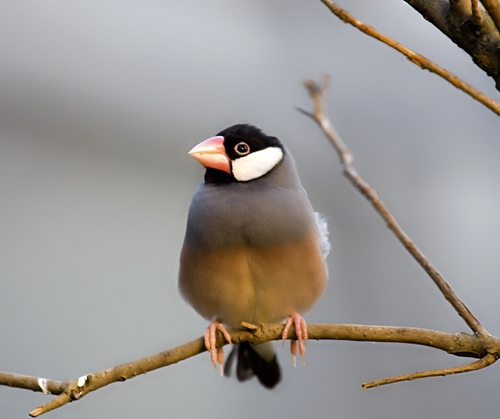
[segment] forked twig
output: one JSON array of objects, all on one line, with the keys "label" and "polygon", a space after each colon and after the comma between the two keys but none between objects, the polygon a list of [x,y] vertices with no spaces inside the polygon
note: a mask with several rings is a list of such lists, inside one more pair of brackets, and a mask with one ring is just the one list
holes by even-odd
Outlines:
[{"label": "forked twig", "polygon": [[314,112],[308,112],[300,108],[299,110],[313,119],[321,128],[323,132],[331,142],[339,155],[344,168],[344,173],[358,190],[371,202],[375,209],[386,222],[388,227],[396,236],[414,258],[428,274],[446,298],[468,325],[475,333],[488,335],[488,333],[478,320],[470,311],[436,269],[404,232],[397,222],[395,218],[379,198],[376,191],[367,183],[363,180],[354,167],[354,160],[352,155],[345,145],[341,138],[332,126],[325,112],[325,102],[329,81],[326,75],[321,86],[310,79],[303,82],[308,89],[314,104]]},{"label": "forked twig", "polygon": [[[330,122],[325,111],[326,95],[329,83],[329,79],[326,75],[321,86],[311,80],[306,80],[304,83],[313,99],[314,109],[312,113],[299,108],[299,111],[310,117],[316,122],[333,145],[339,156],[346,176],[361,193],[364,197],[369,200],[377,212],[386,222],[388,227],[395,235],[413,257],[428,274],[446,299],[453,307],[477,336],[489,338],[489,334],[479,321],[459,298],[451,287],[443,278],[437,270],[403,231],[392,214],[379,198],[376,191],[367,183],[363,180],[354,167],[354,158]],[[498,359],[498,353],[491,351],[486,353],[481,360],[468,365],[449,369],[416,373],[395,377],[364,384],[363,388],[368,388],[405,380],[411,380],[440,375],[447,375],[476,370],[492,364]]]},{"label": "forked twig", "polygon": [[410,381],[423,378],[452,375],[455,374],[475,371],[492,365],[498,359],[492,354],[488,353],[486,356],[467,365],[430,371],[420,372],[397,376],[365,383],[362,384],[362,388],[366,389],[394,383],[404,381]]}]

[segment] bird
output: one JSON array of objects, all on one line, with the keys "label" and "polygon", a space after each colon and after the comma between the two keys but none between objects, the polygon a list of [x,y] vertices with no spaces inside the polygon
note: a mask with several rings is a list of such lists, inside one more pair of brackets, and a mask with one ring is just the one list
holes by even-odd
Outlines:
[{"label": "bird", "polygon": [[[307,325],[301,314],[309,311],[325,291],[328,279],[328,269],[325,261],[330,249],[326,219],[314,211],[300,180],[295,162],[290,152],[278,138],[267,135],[251,124],[236,124],[225,129],[192,148],[188,153],[206,168],[203,182],[196,189],[189,208],[185,237],[181,252],[178,285],[180,293],[199,315],[211,321],[204,335],[204,342],[215,368],[219,362],[222,376],[224,355],[222,348],[216,348],[216,333],[220,330],[227,342],[232,343],[226,327],[240,326],[242,322],[260,324],[286,321],[282,336],[283,345],[290,328],[294,324],[297,339],[291,341],[291,350],[295,366],[295,354],[299,352],[304,363]],[[224,373],[229,376],[232,359],[238,354],[237,377],[242,382],[256,375],[262,386],[272,389],[281,381],[281,371],[277,361],[273,341],[257,345],[244,342],[235,346],[224,367]]]}]

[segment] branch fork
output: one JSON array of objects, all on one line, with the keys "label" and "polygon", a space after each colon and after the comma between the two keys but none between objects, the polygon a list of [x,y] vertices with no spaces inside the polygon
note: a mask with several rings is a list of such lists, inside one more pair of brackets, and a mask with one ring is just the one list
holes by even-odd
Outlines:
[{"label": "branch fork", "polygon": [[[437,270],[403,231],[392,214],[378,197],[377,192],[367,183],[363,180],[354,167],[354,158],[326,116],[326,97],[329,84],[329,77],[325,75],[321,85],[307,78],[304,83],[313,101],[313,111],[311,112],[298,108],[299,111],[315,121],[332,144],[340,158],[346,176],[365,198],[369,200],[378,214],[383,218],[389,228],[412,256],[427,273],[439,289],[443,295],[478,338],[485,342],[485,352],[481,355],[481,359],[468,365],[430,371],[407,374],[362,384],[362,388],[370,388],[392,383],[429,377],[442,376],[473,371],[484,368],[494,363],[500,356],[498,344],[499,340],[492,337],[445,280]],[[487,344],[491,340],[496,344]]]}]

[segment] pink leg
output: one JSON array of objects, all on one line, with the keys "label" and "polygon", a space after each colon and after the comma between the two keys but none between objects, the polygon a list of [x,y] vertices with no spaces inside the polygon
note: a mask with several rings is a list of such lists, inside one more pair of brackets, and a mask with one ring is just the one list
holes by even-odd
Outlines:
[{"label": "pink leg", "polygon": [[[305,365],[305,356],[306,352],[304,344],[308,343],[307,342],[308,336],[307,329],[307,325],[304,319],[297,313],[293,313],[287,320],[282,334],[282,338],[283,346],[285,340],[288,336],[288,332],[292,324],[295,326],[295,331],[298,343],[299,348],[299,352],[302,360],[302,364]],[[297,344],[295,340],[292,340],[290,348],[291,350],[294,365],[295,367],[295,358],[297,351]]]},{"label": "pink leg", "polygon": [[230,336],[223,324],[218,321],[214,321],[209,324],[206,330],[204,336],[204,341],[206,349],[210,352],[211,361],[217,370],[217,361],[220,365],[221,374],[222,376],[222,366],[224,359],[224,355],[222,347],[216,348],[216,333],[218,329],[221,332],[228,343],[232,344]]}]

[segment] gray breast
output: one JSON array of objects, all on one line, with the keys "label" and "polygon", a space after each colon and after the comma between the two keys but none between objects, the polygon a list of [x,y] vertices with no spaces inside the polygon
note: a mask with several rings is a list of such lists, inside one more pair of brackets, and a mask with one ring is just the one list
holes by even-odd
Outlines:
[{"label": "gray breast", "polygon": [[296,173],[293,161],[288,154],[281,164],[266,176],[246,183],[235,183],[223,185],[201,184],[195,194],[190,207],[185,241],[189,245],[211,249],[217,249],[243,245],[258,246],[265,246],[298,239],[310,232],[316,222],[311,205]]}]

